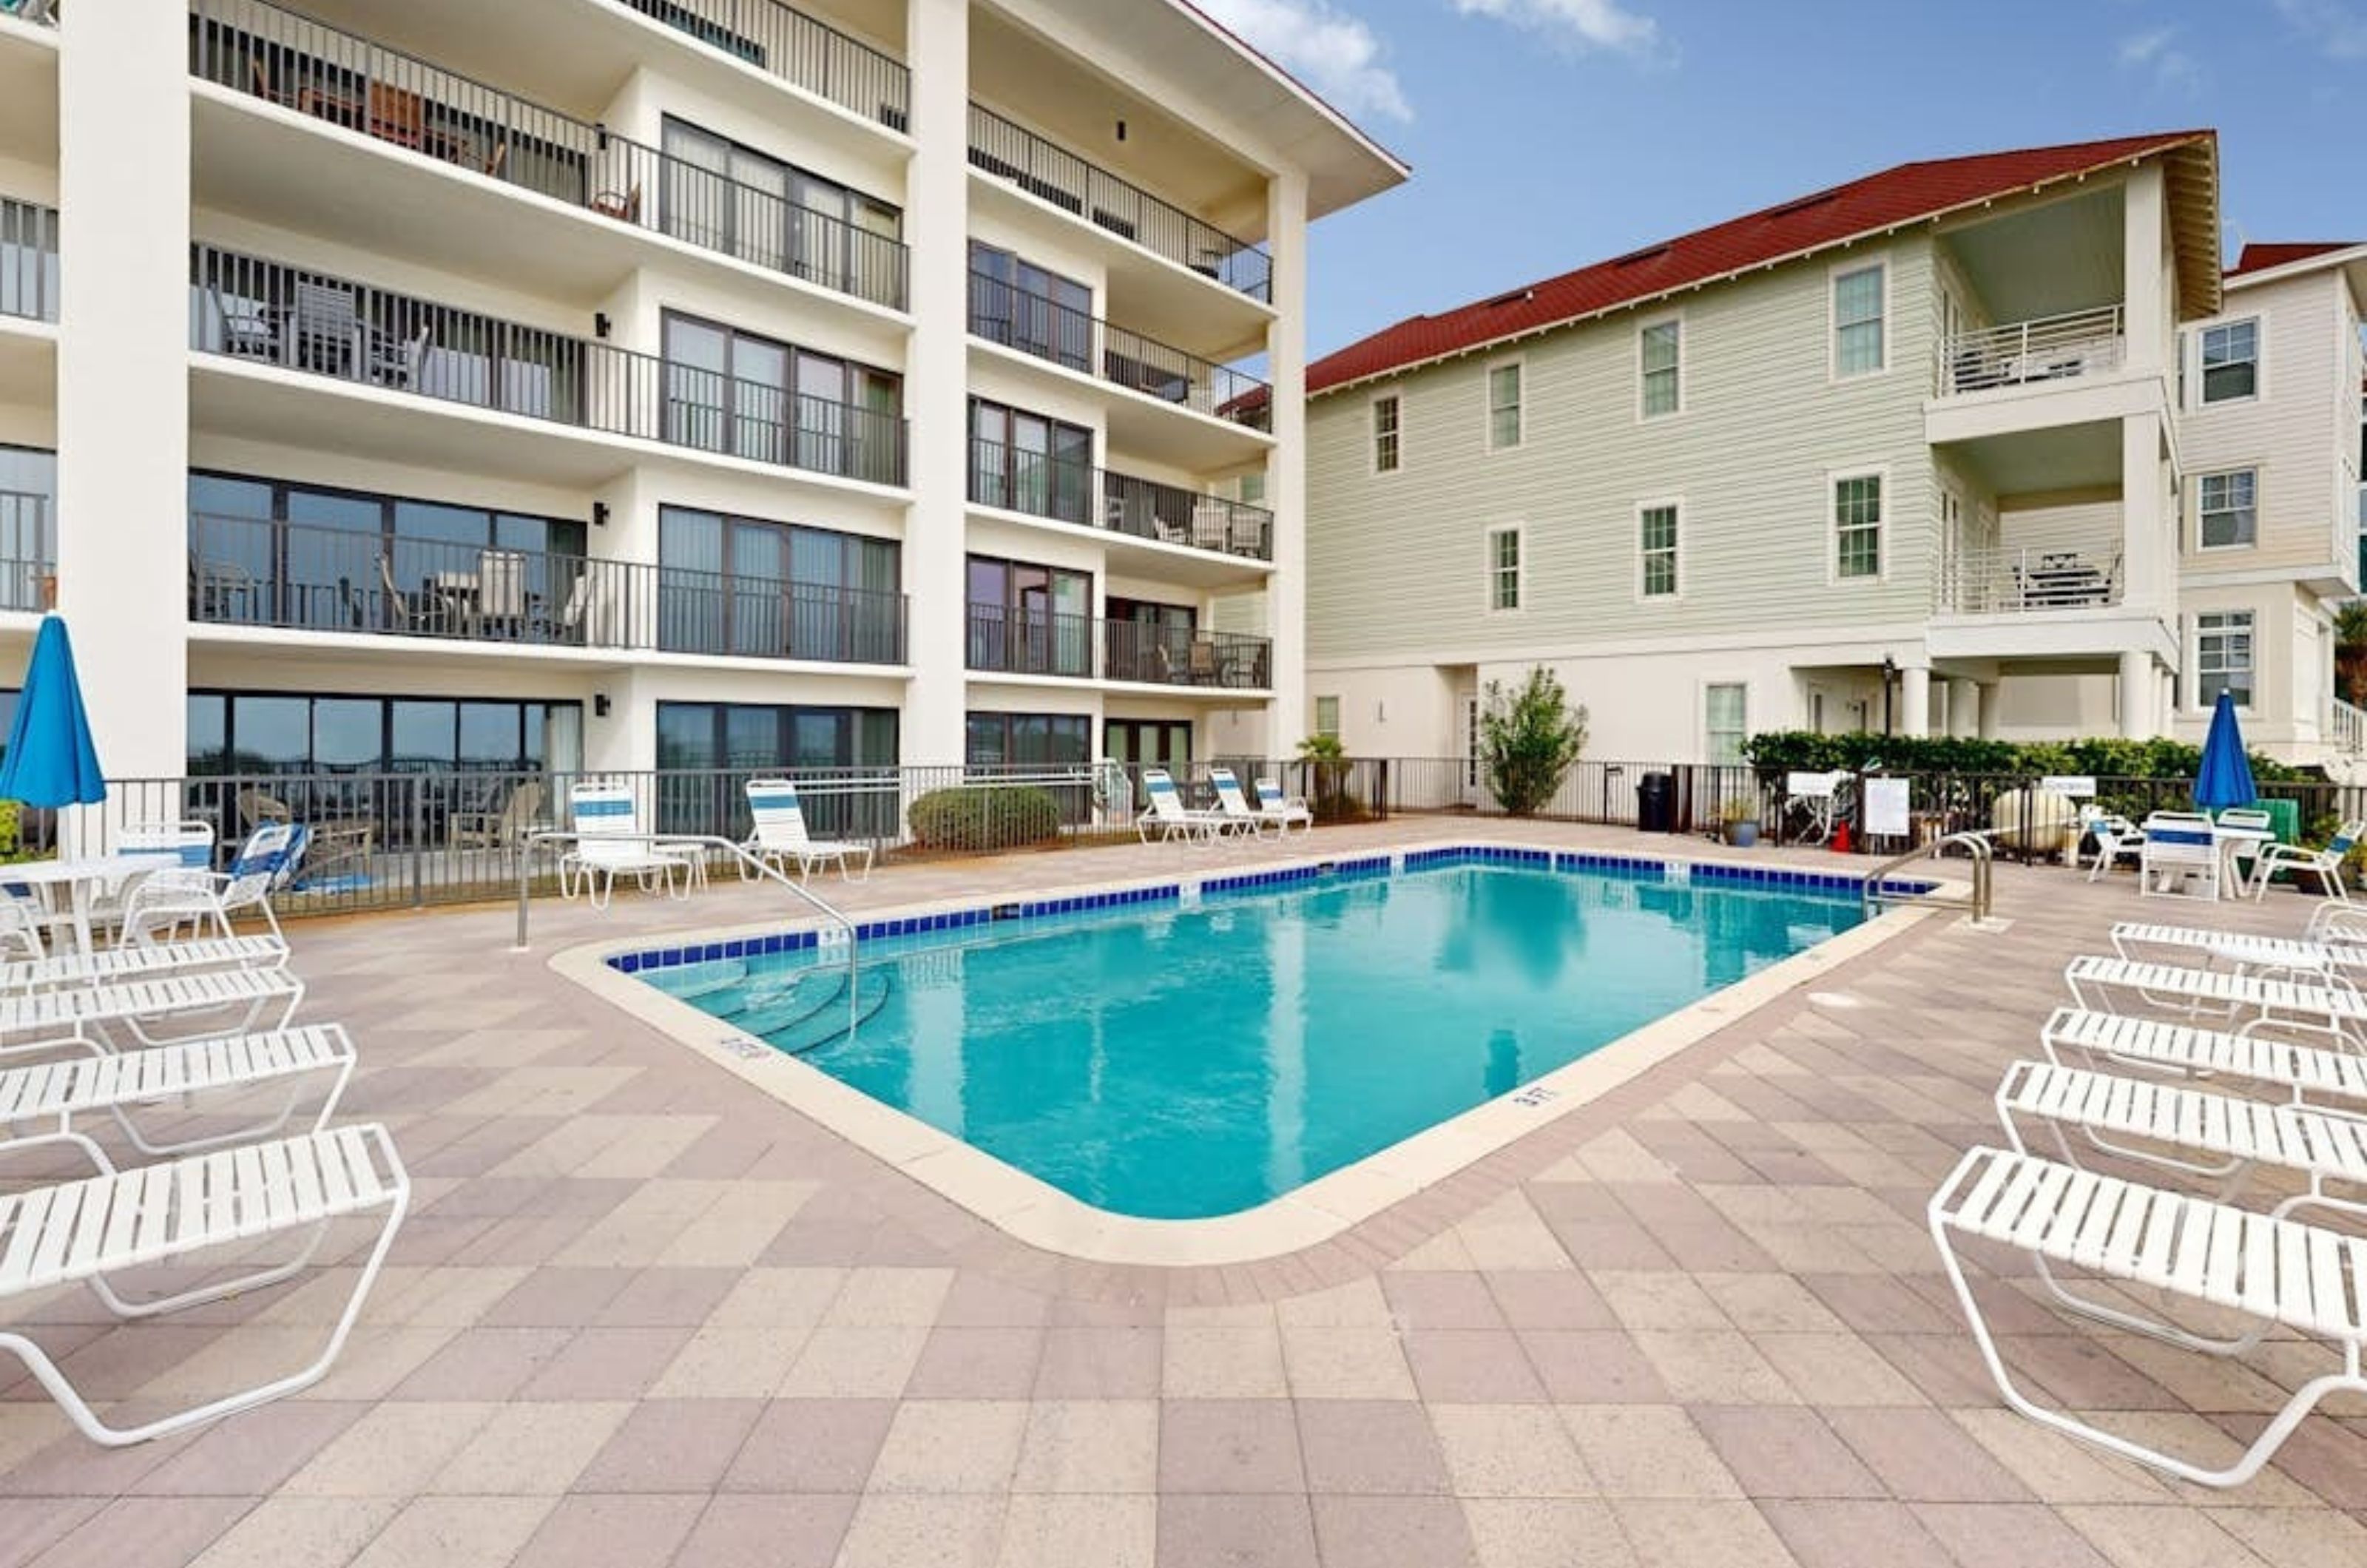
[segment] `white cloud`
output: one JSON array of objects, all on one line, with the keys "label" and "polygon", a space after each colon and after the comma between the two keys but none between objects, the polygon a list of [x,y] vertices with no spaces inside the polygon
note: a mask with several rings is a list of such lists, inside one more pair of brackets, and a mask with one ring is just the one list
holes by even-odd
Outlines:
[{"label": "white cloud", "polygon": [[1385,45],[1365,22],[1323,0],[1194,0],[1200,10],[1303,80],[1326,99],[1351,115],[1372,114],[1401,121],[1411,120],[1413,112],[1394,73],[1387,66]]},{"label": "white cloud", "polygon": [[2202,68],[2194,57],[2177,46],[2180,27],[2171,24],[2124,37],[2115,49],[2116,64],[2124,71],[2148,74],[2157,87],[2190,92],[2196,90],[2202,84]]},{"label": "white cloud", "polygon": [[2293,28],[2309,39],[2323,54],[2333,60],[2350,62],[2367,60],[2367,17],[2346,0],[2275,0],[2276,7]]},{"label": "white cloud", "polygon": [[1658,23],[1650,17],[1625,8],[1615,0],[1453,0],[1455,10],[1464,17],[1482,16],[1542,33],[1573,48],[1612,51],[1642,57],[1654,55],[1661,43]]}]

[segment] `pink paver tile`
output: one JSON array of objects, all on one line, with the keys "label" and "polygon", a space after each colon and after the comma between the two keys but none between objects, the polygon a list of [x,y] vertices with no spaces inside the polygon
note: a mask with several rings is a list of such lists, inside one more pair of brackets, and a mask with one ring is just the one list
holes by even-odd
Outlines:
[{"label": "pink paver tile", "polygon": [[576,1490],[589,1492],[667,1493],[708,1492],[718,1485],[738,1454],[763,1409],[762,1402],[736,1400],[645,1401],[637,1407],[577,1480]]},{"label": "pink paver tile", "polygon": [[514,1561],[514,1568],[636,1568],[667,1562],[685,1540],[710,1499],[704,1494],[667,1495],[582,1495],[561,1498]]},{"label": "pink paver tile", "polygon": [[597,1313],[593,1323],[601,1327],[698,1326],[703,1324],[741,1277],[741,1269],[722,1268],[652,1268],[637,1272]]},{"label": "pink paver tile", "polygon": [[1618,1328],[1618,1319],[1584,1275],[1562,1270],[1489,1271],[1484,1278],[1506,1323],[1519,1329],[1591,1330]]},{"label": "pink paver tile", "polygon": [[399,1400],[499,1400],[513,1395],[549,1366],[575,1337],[576,1331],[561,1327],[480,1327],[460,1330],[393,1389],[388,1397]]},{"label": "pink paver tile", "polygon": [[887,1400],[775,1400],[765,1404],[721,1480],[722,1488],[730,1492],[852,1494],[863,1491],[895,1414],[897,1402]]},{"label": "pink paver tile", "polygon": [[1451,1488],[1440,1446],[1421,1407],[1406,1401],[1309,1401],[1297,1407],[1308,1490],[1311,1492],[1356,1495],[1446,1494]]},{"label": "pink paver tile", "polygon": [[693,1337],[692,1328],[677,1327],[590,1327],[578,1332],[515,1392],[517,1397],[532,1401],[635,1399],[644,1395]]},{"label": "pink paver tile", "polygon": [[1297,1423],[1290,1402],[1265,1400],[1183,1400],[1167,1402],[1161,1406],[1158,1461],[1159,1490],[1162,1493],[1298,1494],[1308,1487]]},{"label": "pink paver tile", "polygon": [[1473,1273],[1413,1272],[1388,1272],[1382,1277],[1383,1288],[1395,1321],[1401,1330],[1454,1329],[1497,1329],[1505,1326],[1505,1320],[1483,1276]]},{"label": "pink paver tile", "polygon": [[1469,1404],[1497,1404],[1546,1400],[1548,1393],[1523,1349],[1522,1338],[1510,1330],[1441,1329],[1410,1331],[1403,1336],[1404,1350],[1419,1393],[1424,1401]]},{"label": "pink paver tile", "polygon": [[1803,1498],[1880,1498],[1888,1495],[1884,1486],[1815,1411],[1780,1406],[1749,1406],[1724,1408],[1693,1408],[1691,1416],[1748,1495],[1760,1499]]},{"label": "pink paver tile", "polygon": [[2038,1563],[2052,1568],[2106,1568],[2104,1559],[2052,1509],[2036,1504],[1914,1504],[1914,1512],[1924,1527],[1964,1568],[2030,1568]]},{"label": "pink paver tile", "polygon": [[1577,1331],[1538,1330],[1523,1332],[1518,1336],[1549,1397],[1556,1404],[1666,1404],[1672,1398],[1661,1377],[1630,1336],[1619,1331]]},{"label": "pink paver tile", "polygon": [[760,1496],[719,1495],[710,1500],[673,1561],[683,1568],[832,1568],[857,1504],[855,1495]]},{"label": "pink paver tile", "polygon": [[105,1507],[29,1560],[33,1568],[171,1568],[192,1559],[254,1506],[254,1499],[242,1497],[176,1497],[169,1498],[124,1498]]},{"label": "pink paver tile", "polygon": [[1451,1498],[1413,1496],[1345,1496],[1319,1495],[1311,1499],[1318,1548],[1324,1568],[1398,1568],[1415,1562],[1425,1568],[1475,1568],[1477,1558],[1461,1507]]},{"label": "pink paver tile", "polygon": [[1887,1501],[1833,1499],[1761,1500],[1758,1507],[1803,1568],[1854,1568],[1878,1562],[1885,1568],[1958,1568],[1950,1553],[1929,1532],[1908,1505]]},{"label": "pink paver tile", "polygon": [[1046,1332],[1036,1327],[948,1327],[942,1325],[933,1330],[903,1391],[907,1399],[1025,1399],[1034,1389],[1042,1357]]},{"label": "pink paver tile", "polygon": [[2029,1490],[1947,1416],[1939,1410],[1860,1407],[1830,1409],[1824,1414],[1844,1440],[1900,1500],[1926,1502],[2024,1502],[2030,1499]]},{"label": "pink paver tile", "polygon": [[203,1428],[136,1482],[130,1490],[144,1495],[261,1495],[273,1491],[314,1454],[361,1418],[368,1407],[360,1404],[285,1401],[251,1410],[237,1420]]},{"label": "pink paver tile", "polygon": [[1160,1329],[1127,1325],[1102,1326],[1057,1325],[1047,1329],[1033,1393],[1038,1399],[1110,1399],[1156,1397],[1161,1390],[1163,1366]]},{"label": "pink paver tile", "polygon": [[1157,1568],[1317,1568],[1319,1562],[1308,1499],[1301,1495],[1178,1495],[1162,1492],[1158,1503]]}]

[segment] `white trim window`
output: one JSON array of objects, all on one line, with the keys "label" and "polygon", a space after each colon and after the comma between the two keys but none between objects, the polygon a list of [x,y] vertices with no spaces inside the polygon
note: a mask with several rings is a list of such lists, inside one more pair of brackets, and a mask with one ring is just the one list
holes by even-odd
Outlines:
[{"label": "white trim window", "polygon": [[1741,682],[1713,682],[1704,686],[1705,760],[1711,765],[1738,766],[1746,761],[1743,749],[1748,738],[1748,686]]},{"label": "white trim window", "polygon": [[1672,319],[1643,325],[1638,331],[1639,417],[1646,419],[1682,412],[1682,320]]},{"label": "white trim window", "polygon": [[1251,469],[1240,474],[1237,483],[1237,499],[1246,504],[1263,506],[1266,499],[1267,475],[1263,469]]},{"label": "white trim window", "polygon": [[2200,333],[2201,402],[2205,406],[2253,398],[2258,394],[2259,375],[2259,322],[2256,317],[2208,326]]},{"label": "white trim window", "polygon": [[1502,450],[1518,447],[1523,441],[1523,366],[1516,361],[1489,367],[1486,376],[1489,419],[1488,436],[1489,450]]},{"label": "white trim window", "polygon": [[1313,700],[1314,733],[1319,737],[1336,739],[1341,736],[1341,698],[1336,695],[1318,695]]},{"label": "white trim window", "polygon": [[1393,473],[1401,467],[1401,402],[1399,394],[1390,394],[1372,400],[1372,461],[1375,473]]},{"label": "white trim window", "polygon": [[2196,485],[2198,548],[2208,550],[2249,547],[2257,543],[2257,469],[2246,468],[2200,475]]},{"label": "white trim window", "polygon": [[1879,580],[1883,568],[1884,477],[1879,472],[1836,476],[1832,482],[1832,511],[1835,540],[1834,574],[1837,581]]},{"label": "white trim window", "polygon": [[1831,290],[1833,375],[1837,379],[1879,372],[1886,367],[1886,269],[1878,262],[1832,275]]},{"label": "white trim window", "polygon": [[1676,502],[1648,503],[1638,508],[1639,594],[1644,599],[1674,598],[1680,594],[1680,506]]},{"label": "white trim window", "polygon": [[1518,525],[1489,529],[1487,534],[1488,607],[1491,613],[1515,612],[1523,607],[1524,559],[1523,530]]},{"label": "white trim window", "polygon": [[2204,612],[2196,616],[2196,706],[2206,709],[2214,706],[2220,693],[2225,690],[2238,707],[2249,707],[2254,692],[2254,616],[2251,611]]}]

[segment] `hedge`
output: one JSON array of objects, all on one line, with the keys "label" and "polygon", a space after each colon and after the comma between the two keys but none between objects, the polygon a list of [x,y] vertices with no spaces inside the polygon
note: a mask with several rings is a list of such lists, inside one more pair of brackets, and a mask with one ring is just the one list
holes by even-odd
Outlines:
[{"label": "hedge", "polygon": [[1058,838],[1060,828],[1060,807],[1052,795],[1041,789],[1024,785],[991,785],[940,789],[915,798],[908,811],[909,827],[916,842],[924,849],[985,851],[1025,846]]},{"label": "hedge", "polygon": [[[2044,742],[2015,742],[1954,737],[1916,738],[1872,734],[1826,735],[1796,730],[1761,733],[1744,742],[1744,755],[1764,778],[1776,778],[1791,771],[1855,771],[1875,766],[1893,773],[1941,773],[2034,776],[2073,774],[2127,779],[2191,780],[2199,767],[2200,747],[2165,739],[2139,741],[2105,738]],[[2265,782],[2297,780],[2314,775],[2253,752],[2249,760],[2256,778]]]}]

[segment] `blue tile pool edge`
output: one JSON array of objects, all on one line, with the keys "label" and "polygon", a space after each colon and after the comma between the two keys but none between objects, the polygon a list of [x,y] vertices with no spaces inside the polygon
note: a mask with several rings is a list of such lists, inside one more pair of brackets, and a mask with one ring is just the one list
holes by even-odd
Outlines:
[{"label": "blue tile pool edge", "polygon": [[[1862,876],[1666,857],[1648,857],[1493,844],[1444,846],[1299,863],[1256,871],[1104,888],[855,920],[855,942],[1132,907],[1179,907],[1189,898],[1263,892],[1319,882],[1336,883],[1470,865],[1605,874],[1632,880],[1700,884],[1856,896],[1865,886]],[[802,927],[711,942],[680,942],[605,955],[606,965],[626,976],[706,963],[810,950],[821,945],[825,928]],[[1921,879],[1886,878],[1879,891],[1904,897],[1931,891],[1940,884]]]}]

